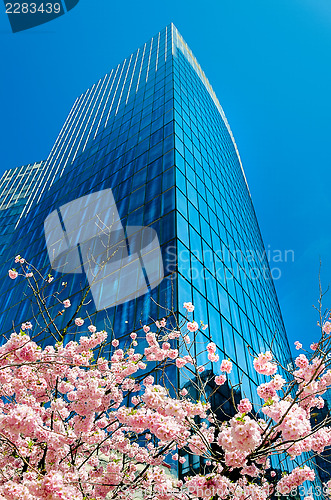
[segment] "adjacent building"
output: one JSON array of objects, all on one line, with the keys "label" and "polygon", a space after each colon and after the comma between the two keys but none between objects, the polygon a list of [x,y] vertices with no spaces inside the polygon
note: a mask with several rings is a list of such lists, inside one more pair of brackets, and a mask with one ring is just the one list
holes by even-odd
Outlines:
[{"label": "adjacent building", "polygon": [[19,222],[26,205],[31,200],[32,202],[40,186],[40,180],[44,166],[44,162],[35,162],[35,163],[11,169],[5,171],[0,181],[0,254],[1,258],[5,254],[6,248],[10,242],[11,237],[15,229]]}]

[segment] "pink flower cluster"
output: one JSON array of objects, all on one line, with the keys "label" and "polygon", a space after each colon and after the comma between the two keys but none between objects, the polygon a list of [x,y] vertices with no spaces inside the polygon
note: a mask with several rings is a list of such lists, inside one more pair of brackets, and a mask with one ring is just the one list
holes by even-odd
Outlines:
[{"label": "pink flower cluster", "polygon": [[223,385],[226,381],[226,376],[224,375],[217,375],[219,376],[215,376],[215,383],[218,385]]},{"label": "pink flower cluster", "polygon": [[[143,491],[147,500],[182,500],[189,498],[236,500],[267,500],[274,488],[265,478],[270,465],[268,455],[286,454],[293,458],[310,451],[320,453],[331,444],[331,427],[314,428],[311,419],[311,408],[323,408],[322,396],[331,384],[331,372],[316,352],[310,361],[303,353],[296,358],[294,374],[295,388],[279,374],[271,352],[261,353],[253,362],[256,372],[271,377],[257,387],[257,393],[264,402],[259,407],[244,396],[237,406],[238,412],[232,418],[219,420],[217,412],[213,411],[206,387],[206,380],[215,393],[224,394],[231,386],[232,361],[224,358],[220,364],[220,375],[197,377],[197,372],[202,373],[207,365],[199,365],[190,350],[192,346],[186,328],[194,333],[200,327],[196,321],[181,324],[185,332],[168,328],[165,317],[156,323],[157,334],[144,324],[143,330],[147,344],[139,350],[136,333],[132,332],[126,340],[108,339],[106,331],[100,331],[92,324],[87,327],[88,333],[77,341],[61,342],[41,348],[25,333],[33,327],[29,322],[23,323],[19,333],[12,333],[8,341],[0,347],[0,420],[2,445],[0,449],[0,500],[83,500],[87,498],[131,500]],[[208,473],[195,474],[180,481],[167,471],[171,459],[183,464],[190,453],[201,457],[208,468]],[[314,473],[308,466],[296,468],[276,483],[277,492],[287,495],[306,480],[314,481]],[[183,388],[177,398],[175,384],[171,379],[175,365],[189,376],[187,388]],[[219,361],[216,344],[210,341],[205,348],[209,361]],[[192,398],[191,380],[200,397]],[[192,303],[185,303],[184,307],[189,313],[195,309]],[[78,317],[73,321],[76,326],[83,326],[84,320]],[[62,301],[64,307],[70,307],[70,299]],[[226,388],[219,388],[228,380]]]},{"label": "pink flower cluster", "polygon": [[296,467],[291,473],[285,476],[278,482],[277,487],[278,492],[284,495],[290,495],[291,491],[296,488],[302,484],[306,481],[314,481],[315,477],[315,472],[307,466],[301,467]]},{"label": "pink flower cluster", "polygon": [[257,389],[257,393],[260,397],[266,401],[271,400],[273,400],[277,394],[278,390],[282,389],[285,383],[285,379],[279,375],[275,375],[272,380],[266,383],[261,384]]},{"label": "pink flower cluster", "polygon": [[322,327],[323,332],[327,334],[330,334],[331,332],[331,323],[330,321],[326,321],[326,323],[325,321]]},{"label": "pink flower cluster", "polygon": [[14,269],[10,269],[8,272],[10,278],[14,280],[15,279],[17,278],[18,274],[18,272]]},{"label": "pink flower cluster", "polygon": [[253,364],[256,371],[261,374],[266,375],[270,375],[268,376],[275,374],[277,370],[277,365],[274,363],[270,363],[273,358],[272,354],[269,350],[264,353],[260,353],[258,357],[254,359]]},{"label": "pink flower cluster", "polygon": [[229,360],[223,360],[220,367],[221,371],[223,371],[229,374],[231,373],[232,369],[232,362]]},{"label": "pink flower cluster", "polygon": [[191,322],[188,322],[187,324],[187,328],[190,332],[194,332],[198,330],[199,328],[199,326],[197,322],[195,321]]},{"label": "pink flower cluster", "polygon": [[84,320],[82,318],[78,317],[75,320],[75,325],[79,327],[83,325],[84,324]]},{"label": "pink flower cluster", "polygon": [[213,362],[217,362],[219,359],[219,355],[216,354],[216,344],[212,342],[207,345],[208,357],[208,359]]},{"label": "pink flower cluster", "polygon": [[252,405],[250,401],[246,398],[241,400],[238,406],[238,410],[242,413],[249,413],[252,409]]},{"label": "pink flower cluster", "polygon": [[193,312],[194,310],[194,305],[190,302],[184,302],[184,303],[183,307],[189,312]]},{"label": "pink flower cluster", "polygon": [[22,323],[21,328],[22,332],[23,331],[27,330],[32,329],[32,323],[30,322],[24,322],[26,323]]},{"label": "pink flower cluster", "polygon": [[150,347],[145,348],[144,352],[145,358],[146,356],[147,361],[163,361],[168,358],[173,360],[178,357],[178,349],[171,349],[171,345],[167,342],[163,342],[161,346],[155,333],[148,330],[146,334],[146,340]]}]

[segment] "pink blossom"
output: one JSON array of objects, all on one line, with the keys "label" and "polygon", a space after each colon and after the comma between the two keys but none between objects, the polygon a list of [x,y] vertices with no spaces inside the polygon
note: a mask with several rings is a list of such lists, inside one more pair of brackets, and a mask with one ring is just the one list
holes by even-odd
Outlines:
[{"label": "pink blossom", "polygon": [[15,279],[17,278],[18,274],[18,272],[14,269],[10,269],[8,272],[10,278],[14,280]]},{"label": "pink blossom", "polygon": [[63,301],[63,304],[65,308],[69,308],[71,305],[71,303],[69,299],[67,299]]},{"label": "pink blossom", "polygon": [[277,487],[277,491],[284,495],[289,495],[292,489],[299,486],[308,480],[313,482],[315,478],[315,474],[313,470],[306,466],[301,468],[297,467],[289,474],[285,476],[278,482]]},{"label": "pink blossom", "polygon": [[268,375],[272,375],[276,373],[277,369],[277,365],[273,363],[269,362],[272,360],[272,355],[270,351],[266,351],[265,353],[260,353],[258,357],[254,359],[253,364],[256,371],[261,374]]},{"label": "pink blossom", "polygon": [[150,327],[146,325],[143,326],[143,330],[146,334],[147,333],[150,331]]},{"label": "pink blossom", "polygon": [[198,330],[199,328],[199,326],[197,322],[195,321],[191,322],[188,322],[187,325],[187,329],[192,332],[194,332]]},{"label": "pink blossom", "polygon": [[281,389],[284,385],[286,381],[285,380],[281,375],[277,374],[273,377],[271,383],[277,391]]},{"label": "pink blossom", "polygon": [[311,350],[316,351],[318,347],[318,343],[312,343],[310,346]]},{"label": "pink blossom", "polygon": [[146,386],[148,385],[152,385],[154,382],[154,377],[150,375],[148,376],[143,380],[143,384]]},{"label": "pink blossom", "polygon": [[232,362],[229,360],[223,360],[221,363],[221,368],[220,366],[221,371],[223,371],[229,374],[232,370]]},{"label": "pink blossom", "polygon": [[252,409],[252,405],[250,401],[246,398],[241,400],[238,406],[238,410],[242,413],[247,413],[251,411]]},{"label": "pink blossom", "polygon": [[162,320],[154,322],[156,323],[154,324],[158,327],[157,328],[161,329],[159,328],[164,328],[166,325],[166,321],[164,317]]},{"label": "pink blossom", "polygon": [[21,328],[21,330],[25,331],[26,330],[32,329],[32,323],[30,322],[24,322],[26,323],[22,323]]},{"label": "pink blossom", "polygon": [[226,381],[226,376],[224,375],[217,375],[219,376],[215,376],[215,383],[218,385],[223,385]]},{"label": "pink blossom", "polygon": [[246,415],[239,418],[235,417],[230,420],[230,426],[224,427],[218,438],[218,443],[226,452],[235,453],[239,452],[239,456],[231,455],[229,457],[230,461],[234,464],[233,459],[235,458],[238,464],[243,462],[243,458],[240,454],[244,455],[252,451],[259,446],[262,440],[261,435],[262,429],[258,422]]},{"label": "pink blossom", "polygon": [[99,359],[98,357],[97,364],[98,368],[100,371],[104,371],[108,370],[108,361],[104,358],[100,357]]},{"label": "pink blossom", "polygon": [[294,344],[297,350],[300,350],[302,348],[302,344],[298,341],[295,341]]},{"label": "pink blossom", "polygon": [[176,359],[178,356],[178,350],[176,349],[170,349],[167,354],[168,356],[168,358],[172,359]]},{"label": "pink blossom", "polygon": [[179,368],[183,368],[187,362],[184,358],[177,358],[175,362],[178,369]]},{"label": "pink blossom", "polygon": [[82,318],[78,317],[75,319],[75,324],[79,327],[83,325],[84,324],[84,320]]},{"label": "pink blossom", "polygon": [[257,387],[257,394],[263,399],[266,401],[270,399],[271,401],[276,395],[276,390],[272,382],[267,382],[269,383],[264,383]]},{"label": "pink blossom", "polygon": [[[327,426],[315,426],[313,414],[324,405],[323,396],[331,385],[331,375],[325,354],[298,355],[289,381],[276,373],[277,365],[270,351],[261,354],[253,361],[256,371],[270,377],[253,390],[267,403],[258,406],[256,414],[249,399],[241,399],[235,415],[231,419],[222,403],[217,412],[212,411],[211,403],[204,393],[208,383],[208,394],[220,392],[222,384],[226,384],[233,363],[227,359],[222,361],[220,375],[213,376],[208,368],[199,382],[193,374],[204,372],[204,366],[197,366],[198,359],[184,342],[178,341],[178,349],[173,349],[171,340],[188,337],[177,331],[152,333],[147,326],[145,332],[147,345],[137,353],[135,347],[137,335],[133,332],[121,350],[119,340],[113,338],[111,350],[106,343],[107,331],[97,331],[94,325],[87,326],[90,333],[74,341],[76,328],[69,324],[67,341],[39,347],[28,334],[32,326],[30,322],[25,322],[18,333],[14,332],[0,345],[0,419],[2,446],[0,450],[0,499],[45,500],[80,500],[84,498],[130,500],[143,490],[146,498],[183,500],[184,496],[206,500],[213,498],[239,500],[249,499],[266,500],[274,494],[290,495],[291,489],[314,479],[314,471],[305,466],[297,467],[279,480],[275,471],[270,469],[270,453],[281,459],[297,459],[297,464],[309,453],[321,453],[331,445],[331,429]],[[196,473],[191,471],[179,481],[167,471],[172,460],[185,463],[181,453],[199,455],[207,467]],[[171,370],[176,366],[180,368],[187,366],[187,377],[180,377],[179,383],[195,378],[193,394],[183,387],[177,394],[176,387],[178,382]],[[200,340],[195,347],[212,361],[218,360],[216,344],[208,341],[199,349]],[[218,445],[220,453],[212,453]],[[238,386],[238,394],[245,389]]]},{"label": "pink blossom", "polygon": [[214,353],[210,353],[208,354],[208,358],[211,362],[215,362],[219,361],[219,355],[217,355]]},{"label": "pink blossom", "polygon": [[331,333],[331,322],[329,321],[325,321],[327,322],[324,322],[322,329],[324,333],[329,334]]},{"label": "pink blossom", "polygon": [[295,364],[300,368],[306,368],[309,364],[309,362],[307,358],[304,354],[300,354],[295,360]]},{"label": "pink blossom", "polygon": [[194,305],[190,302],[184,302],[184,303],[183,307],[189,312],[193,312],[194,310]]},{"label": "pink blossom", "polygon": [[247,465],[243,467],[241,472],[243,475],[247,475],[251,477],[258,477],[259,473],[259,469],[257,468],[255,464],[250,464],[252,465]]},{"label": "pink blossom", "polygon": [[212,342],[208,344],[206,348],[209,353],[215,353],[216,351],[216,344],[213,342]]},{"label": "pink blossom", "polygon": [[195,434],[190,437],[188,441],[189,447],[194,454],[199,455],[203,455],[207,450],[207,448],[205,442],[201,437],[200,435]]}]

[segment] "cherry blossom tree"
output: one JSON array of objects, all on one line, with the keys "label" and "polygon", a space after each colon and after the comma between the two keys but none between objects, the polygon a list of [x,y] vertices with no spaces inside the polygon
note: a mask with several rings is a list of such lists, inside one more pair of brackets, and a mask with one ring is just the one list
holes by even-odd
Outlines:
[{"label": "cherry blossom tree", "polygon": [[[214,342],[199,346],[215,369],[211,370],[198,363],[199,356],[194,357],[192,347],[197,344],[197,331],[209,326],[192,320],[194,304],[184,303],[185,318],[181,321],[171,311],[151,326],[143,325],[142,334],[132,333],[124,342],[97,329],[89,318],[82,318],[82,311],[75,310],[68,325],[61,331],[56,325],[56,318],[72,307],[70,299],[56,297],[58,306],[48,311],[38,283],[42,279],[46,287],[54,280],[50,274],[44,278],[18,255],[15,260],[21,268],[9,270],[9,279],[27,279],[48,326],[54,327],[54,343],[41,347],[35,340],[35,325],[28,321],[16,328],[0,348],[0,470],[0,500],[65,500],[138,499],[175,500],[204,499],[265,500],[275,495],[286,496],[315,479],[315,467],[303,457],[320,453],[331,444],[330,417],[326,417],[316,425],[312,423],[311,414],[324,406],[323,395],[331,385],[330,353],[331,325],[329,314],[320,316],[321,338],[304,351],[300,342],[296,342],[296,348],[302,351],[295,359],[293,371],[281,366],[270,350],[251,357],[253,369],[265,379],[256,389],[260,405],[253,404],[241,391],[240,387],[231,384],[232,364],[229,359],[222,359]],[[174,472],[182,467],[190,454],[199,457],[201,469],[189,471],[180,477]],[[281,469],[287,456],[293,461],[293,468],[282,475],[271,467],[271,456],[278,458]],[[215,408],[212,397],[228,388],[228,399]],[[180,390],[170,377],[176,370],[187,382]],[[72,328],[81,330],[80,339],[65,341]],[[331,493],[331,483],[324,485],[324,494]],[[225,403],[230,401],[232,412],[225,411]],[[313,500],[308,487],[305,500]]]}]

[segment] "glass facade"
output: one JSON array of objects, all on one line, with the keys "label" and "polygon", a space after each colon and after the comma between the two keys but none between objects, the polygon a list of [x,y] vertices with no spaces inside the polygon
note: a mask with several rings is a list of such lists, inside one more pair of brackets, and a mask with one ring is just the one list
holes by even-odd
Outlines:
[{"label": "glass facade", "polygon": [[[2,258],[0,276],[6,276],[16,254],[20,254],[47,275],[50,266],[44,231],[44,221],[54,210],[81,197],[81,213],[88,209],[89,195],[111,188],[123,227],[132,226],[148,226],[156,231],[162,251],[165,277],[158,286],[141,297],[98,312],[92,300],[84,308],[84,316],[89,314],[97,326],[124,338],[135,328],[138,333],[142,325],[164,316],[163,305],[181,315],[183,301],[192,301],[195,306],[194,318],[210,326],[198,336],[198,342],[215,341],[220,351],[220,358],[227,357],[234,362],[233,383],[243,381],[243,393],[257,403],[254,388],[263,381],[253,370],[251,355],[271,348],[284,366],[291,355],[283,322],[261,235],[237,147],[223,111],[212,88],[198,63],[176,28],[172,23],[164,29],[102,78],[77,99],[40,173],[37,192],[27,200],[13,239]],[[0,286],[2,309],[0,313],[1,332],[9,333],[14,324],[33,319],[28,299],[22,302],[23,284],[3,279]],[[72,296],[73,308],[78,304],[87,277],[80,273],[66,274],[53,270],[54,280],[50,287],[53,292],[60,291],[63,280],[69,284],[62,299]],[[64,315],[58,319],[59,326],[67,320]],[[107,221],[107,213],[103,213],[103,221]],[[216,365],[206,367],[218,371]],[[202,354],[201,364],[207,361]],[[107,286],[99,292],[107,293]]]},{"label": "glass facade", "polygon": [[40,181],[44,168],[45,162],[37,162],[11,169],[5,171],[0,181],[0,256],[5,254],[6,248],[10,241],[11,236],[19,223],[27,203],[32,202],[40,187]]},{"label": "glass facade", "polygon": [[[251,386],[258,382],[248,363],[247,344],[257,353],[269,347],[276,332],[274,348],[281,360],[284,352],[289,357],[288,344],[256,217],[236,146],[222,109],[202,70],[175,27],[171,24],[124,61],[77,99],[43,168],[40,191],[25,204],[25,211],[15,235],[15,246],[8,253],[8,262],[2,265],[4,275],[15,253],[23,254],[39,269],[46,269],[49,265],[43,229],[44,220],[54,209],[87,194],[111,188],[123,225],[152,226],[157,232],[162,250],[166,277],[158,288],[150,294],[107,311],[107,317],[116,329],[123,327],[123,318],[138,326],[140,320],[159,316],[159,312],[150,299],[151,294],[159,304],[169,304],[172,288],[169,278],[178,266],[178,273],[173,281],[175,310],[182,310],[181,303],[192,300],[196,307],[195,318],[209,324],[208,331],[221,350],[235,362],[237,380],[245,372],[245,392],[251,397]],[[18,323],[21,319],[21,311],[1,315],[2,331],[6,331],[13,320]],[[76,293],[83,276],[70,275],[67,280],[71,287],[69,293]],[[0,293],[8,293],[8,282],[4,283]],[[104,320],[106,312],[97,312],[98,316]],[[11,283],[15,298],[16,283]]]}]

